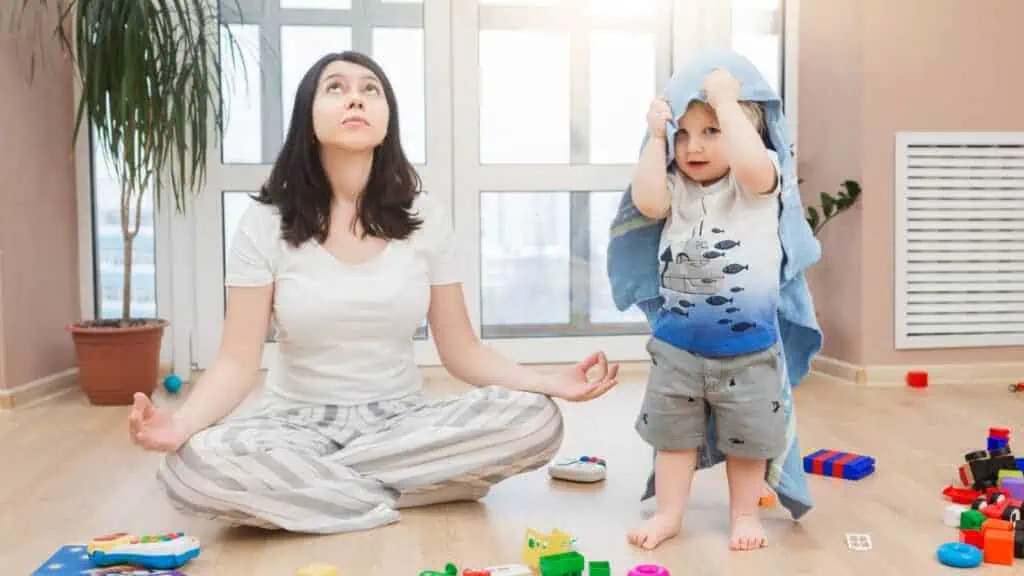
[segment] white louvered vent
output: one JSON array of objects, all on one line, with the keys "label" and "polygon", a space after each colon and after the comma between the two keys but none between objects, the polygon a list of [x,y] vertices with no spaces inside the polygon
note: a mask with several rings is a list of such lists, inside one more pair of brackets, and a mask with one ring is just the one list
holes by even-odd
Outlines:
[{"label": "white louvered vent", "polygon": [[912,133],[897,134],[895,156],[895,252],[896,347],[900,349],[1024,345],[1024,132],[961,133]]}]

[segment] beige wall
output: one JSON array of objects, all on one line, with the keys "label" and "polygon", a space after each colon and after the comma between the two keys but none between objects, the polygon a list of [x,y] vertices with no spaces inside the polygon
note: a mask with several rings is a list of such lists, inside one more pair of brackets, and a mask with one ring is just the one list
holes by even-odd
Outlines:
[{"label": "beige wall", "polygon": [[5,25],[0,31],[0,137],[0,250],[3,254],[0,276],[0,316],[2,337],[0,355],[1,384],[11,389],[66,370],[76,365],[73,346],[63,326],[79,317],[76,196],[71,138],[74,117],[71,67],[45,32],[48,48],[44,62],[36,67],[36,77],[30,85],[28,55],[40,40],[32,36],[33,25],[13,37]]},{"label": "beige wall", "polygon": [[910,130],[1024,131],[1024,75],[1015,60],[1024,52],[1024,37],[1018,29],[1024,18],[1024,0],[806,0],[800,4],[800,103],[799,134],[805,198],[835,187],[846,177],[861,180],[865,191],[858,209],[838,217],[822,235],[824,260],[809,274],[826,340],[825,355],[862,365],[1021,361],[1024,348],[896,351],[894,342],[893,161],[895,132]]}]

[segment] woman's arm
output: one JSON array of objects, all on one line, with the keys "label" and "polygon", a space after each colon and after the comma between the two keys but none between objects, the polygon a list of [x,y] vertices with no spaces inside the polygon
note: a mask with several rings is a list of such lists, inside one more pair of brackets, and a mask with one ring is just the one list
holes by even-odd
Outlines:
[{"label": "woman's arm", "polygon": [[[466,309],[461,283],[432,286],[428,320],[442,362],[447,370],[456,378],[478,387],[495,386],[575,400],[588,400],[600,396],[617,383],[618,366],[614,365],[609,369],[603,353],[596,353],[574,366],[547,372],[542,372],[515,363],[480,342],[474,333]],[[592,382],[588,382],[586,373],[597,364],[601,367],[601,375]]]},{"label": "woman's arm", "polygon": [[273,284],[256,287],[229,287],[226,317],[220,350],[212,366],[198,379],[192,392],[173,417],[189,437],[229,415],[247,396],[254,386],[260,363],[262,348],[268,329],[273,291]]}]

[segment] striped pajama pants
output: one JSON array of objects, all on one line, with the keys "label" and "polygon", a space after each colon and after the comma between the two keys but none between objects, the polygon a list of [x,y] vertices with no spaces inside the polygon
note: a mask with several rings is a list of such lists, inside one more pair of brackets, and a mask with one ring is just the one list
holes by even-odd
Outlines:
[{"label": "striped pajama pants", "polygon": [[366,530],[398,521],[400,508],[482,498],[493,484],[514,475],[540,468],[550,461],[562,442],[563,426],[560,409],[546,396],[493,387],[477,388],[455,397],[429,402],[419,395],[355,406],[303,404],[274,398],[249,415],[226,420],[194,435],[181,449],[163,458],[157,475],[174,507],[184,512],[233,524],[311,533],[333,533]]}]

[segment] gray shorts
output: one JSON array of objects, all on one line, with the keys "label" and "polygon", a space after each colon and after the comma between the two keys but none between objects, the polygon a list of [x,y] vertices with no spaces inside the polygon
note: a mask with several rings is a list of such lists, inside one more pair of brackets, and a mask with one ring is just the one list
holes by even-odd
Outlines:
[{"label": "gray shorts", "polygon": [[651,338],[646,347],[653,361],[640,413],[634,427],[644,440],[658,450],[688,450],[704,446],[707,427],[706,404],[715,413],[717,447],[727,456],[755,459],[772,459],[780,455],[785,449],[785,417],[781,363],[778,343],[763,351],[741,356],[722,358],[706,358],[679,349],[661,340]]}]

